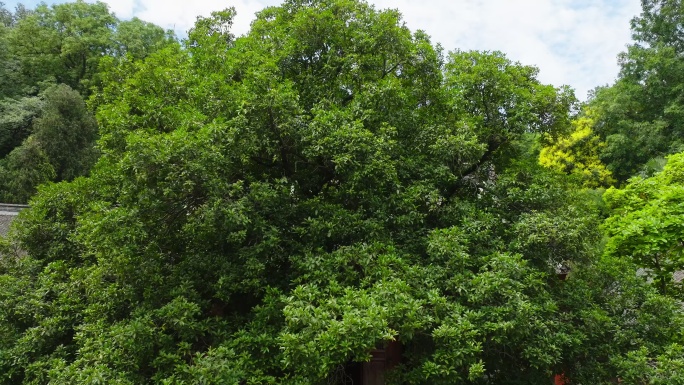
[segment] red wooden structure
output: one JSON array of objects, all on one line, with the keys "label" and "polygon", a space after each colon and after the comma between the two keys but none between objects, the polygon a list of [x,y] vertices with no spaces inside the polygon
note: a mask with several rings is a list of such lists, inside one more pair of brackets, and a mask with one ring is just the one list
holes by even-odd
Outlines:
[{"label": "red wooden structure", "polygon": [[554,381],[554,385],[567,385],[568,383],[567,379],[564,374],[559,374],[555,376]]},{"label": "red wooden structure", "polygon": [[401,344],[397,341],[389,341],[382,348],[378,348],[371,351],[372,359],[368,362],[363,363],[361,370],[361,385],[385,385],[385,375],[386,371],[391,369],[400,363],[402,352]]}]

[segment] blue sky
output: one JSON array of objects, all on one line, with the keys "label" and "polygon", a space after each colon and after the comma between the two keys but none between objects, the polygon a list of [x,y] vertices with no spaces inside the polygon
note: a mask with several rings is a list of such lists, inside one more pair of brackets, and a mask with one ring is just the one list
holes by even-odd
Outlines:
[{"label": "blue sky", "polygon": [[[567,84],[573,87],[580,99],[585,99],[588,91],[599,85],[611,84],[618,72],[617,56],[630,41],[629,20],[640,12],[640,0],[388,0],[370,0],[379,8],[396,8],[401,11],[409,28],[425,30],[447,50],[460,49],[499,50],[507,54],[511,59],[540,67],[540,80],[558,86]],[[255,12],[268,5],[277,5],[281,1],[275,0],[104,0],[118,17],[124,19],[135,16],[176,31],[182,37],[198,15],[207,15],[212,11],[234,6],[238,13],[233,29],[237,35],[246,32]],[[13,0],[2,0],[8,8],[13,8],[19,1]],[[20,1],[29,7],[35,6],[39,1]],[[49,4],[63,1],[45,1]]]}]

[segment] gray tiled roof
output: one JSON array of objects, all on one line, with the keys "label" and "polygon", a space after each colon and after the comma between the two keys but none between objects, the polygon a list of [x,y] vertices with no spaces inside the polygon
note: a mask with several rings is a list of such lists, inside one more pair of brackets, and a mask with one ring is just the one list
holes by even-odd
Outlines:
[{"label": "gray tiled roof", "polygon": [[682,271],[680,270],[673,273],[673,280],[676,282],[682,282],[684,279],[684,271]]},{"label": "gray tiled roof", "polygon": [[[680,282],[684,282],[684,271],[682,270],[678,270],[673,273],[673,281],[678,283]],[[643,268],[639,268],[637,271],[637,275],[640,276],[647,276],[648,272],[648,270]],[[650,279],[649,277],[649,281],[650,283]]]},{"label": "gray tiled roof", "polygon": [[25,205],[8,204],[0,203],[0,235],[6,236],[9,230],[10,225],[22,209],[29,207]]}]

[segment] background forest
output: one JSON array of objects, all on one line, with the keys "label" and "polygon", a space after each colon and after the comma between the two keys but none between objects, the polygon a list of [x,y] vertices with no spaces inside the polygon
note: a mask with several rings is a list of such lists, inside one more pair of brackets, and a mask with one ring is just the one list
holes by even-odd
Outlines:
[{"label": "background forest", "polygon": [[396,10],[379,10],[361,0],[291,0],[259,12],[247,35],[231,35],[233,8],[199,18],[185,40],[142,20],[118,20],[103,3],[78,2],[9,10],[0,3],[0,201],[30,204],[0,247],[0,384],[345,384],[342,374],[351,364],[368,361],[372,350],[394,340],[402,345],[402,362],[388,373],[389,384],[549,384],[558,373],[570,384],[684,384],[684,288],[676,277],[684,266],[684,4],[678,0],[642,0],[642,13],[632,20],[633,42],[619,58],[621,73],[613,85],[596,88],[587,102],[579,103],[570,88],[541,84],[537,68],[513,62],[500,52],[445,51],[421,31],[411,32]]}]

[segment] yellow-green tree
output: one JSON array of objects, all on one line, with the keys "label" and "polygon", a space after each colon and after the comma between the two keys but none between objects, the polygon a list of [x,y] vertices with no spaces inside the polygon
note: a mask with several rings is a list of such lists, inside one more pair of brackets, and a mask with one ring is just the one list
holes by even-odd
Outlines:
[{"label": "yellow-green tree", "polygon": [[543,166],[580,177],[585,187],[592,188],[613,185],[615,181],[610,170],[603,163],[600,158],[601,149],[607,145],[592,130],[595,121],[594,114],[590,110],[572,122],[573,130],[568,136],[558,138],[549,145],[542,148],[539,158],[539,162]]}]

